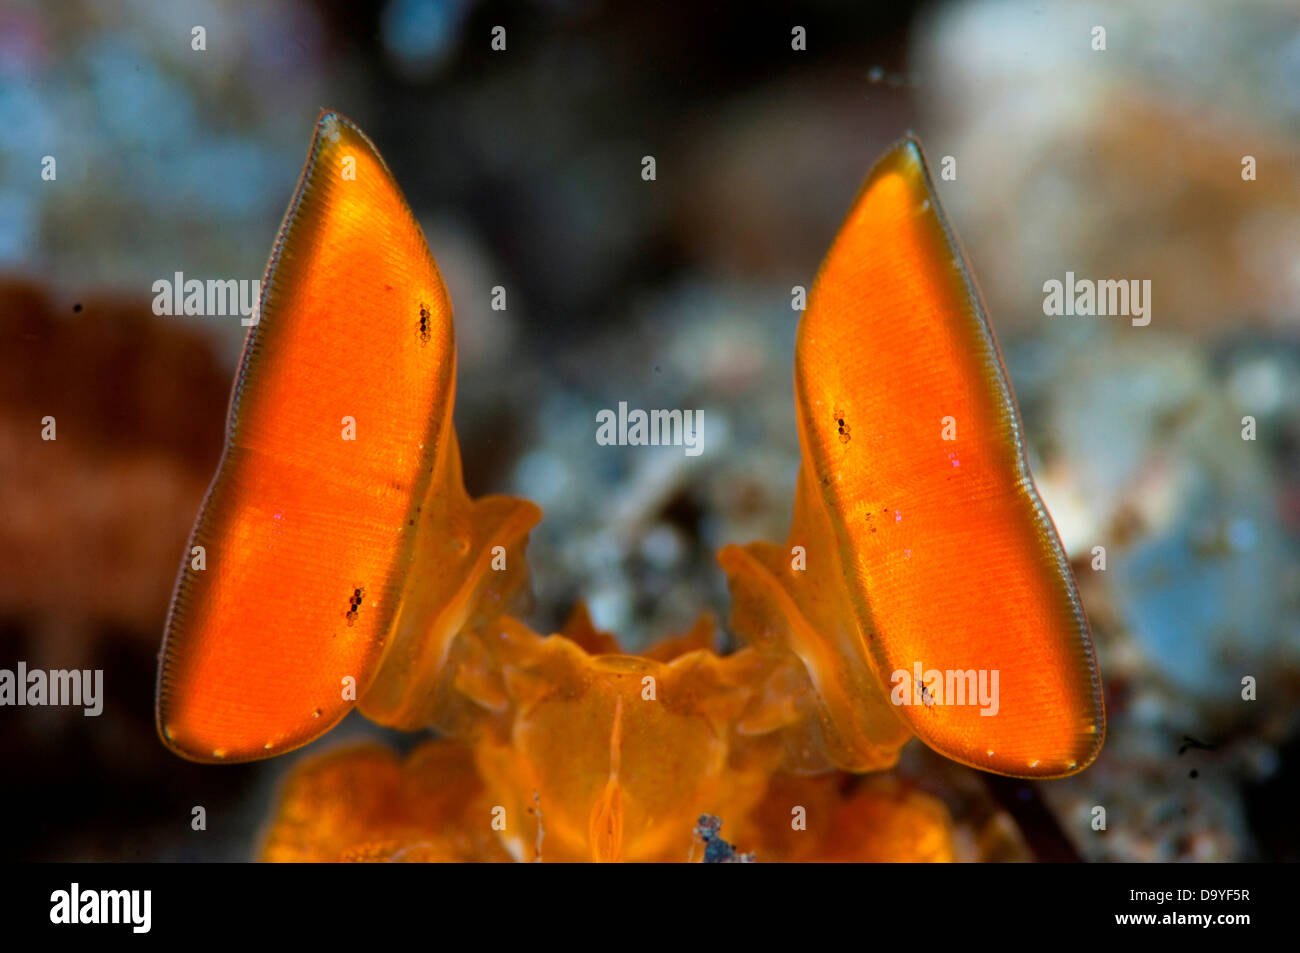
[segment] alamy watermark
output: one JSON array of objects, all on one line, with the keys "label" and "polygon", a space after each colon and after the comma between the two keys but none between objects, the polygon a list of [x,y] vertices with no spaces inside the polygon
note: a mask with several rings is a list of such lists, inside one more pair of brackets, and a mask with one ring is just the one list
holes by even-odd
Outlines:
[{"label": "alamy watermark", "polygon": [[602,446],[683,446],[686,456],[697,456],[702,453],[703,410],[629,410],[626,401],[619,401],[617,412],[609,408],[598,411],[596,415],[597,428],[595,441]]},{"label": "alamy watermark", "polygon": [[131,925],[133,933],[149,933],[151,928],[151,907],[152,891],[148,889],[99,890],[83,889],[74,881],[68,890],[56,890],[51,893],[50,923],[58,925],[109,925],[114,924]]},{"label": "alamy watermark", "polygon": [[262,281],[251,279],[186,279],[182,272],[176,272],[173,279],[159,279],[153,283],[153,311],[155,315],[218,316],[241,315],[241,325],[249,327],[257,323]]},{"label": "alamy watermark", "polygon": [[1044,299],[1043,311],[1046,316],[1130,316],[1132,326],[1147,326],[1151,319],[1151,279],[1105,280],[1076,279],[1074,272],[1066,271],[1064,280],[1050,279],[1043,284]]},{"label": "alamy watermark", "polygon": [[979,706],[981,716],[997,715],[999,708],[999,670],[972,669],[962,670],[924,670],[921,661],[916,661],[911,671],[900,669],[893,672],[891,678],[891,702],[897,706],[921,705],[925,707],[959,705]]},{"label": "alamy watermark", "polygon": [[0,706],[72,706],[83,707],[83,715],[90,717],[100,716],[103,708],[103,670],[28,670],[25,662],[19,661],[15,670],[0,669]]}]

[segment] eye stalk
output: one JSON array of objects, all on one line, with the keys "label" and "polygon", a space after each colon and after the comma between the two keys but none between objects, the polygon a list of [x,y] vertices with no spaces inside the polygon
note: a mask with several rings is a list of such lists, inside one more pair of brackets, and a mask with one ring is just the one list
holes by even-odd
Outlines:
[{"label": "eye stalk", "polygon": [[[532,504],[498,497],[472,502],[464,492],[451,420],[455,367],[451,303],[422,233],[386,164],[368,138],[343,116],[327,111],[319,117],[307,161],[269,260],[257,324],[250,330],[231,400],[225,450],[190,539],[207,550],[205,569],[182,563],[165,629],[157,689],[157,728],[166,744],[183,757],[201,761],[244,761],[285,753],[323,735],[360,701],[378,719],[410,728],[412,698],[425,706],[437,679],[447,626],[474,615],[478,599],[502,599],[523,580],[522,545],[540,514]],[[485,581],[479,565],[489,544],[513,549],[522,571]],[[435,573],[429,564],[451,540],[469,547]],[[437,616],[411,570],[423,570],[419,581],[455,610]],[[423,656],[412,648],[414,615],[427,638]]]},{"label": "eye stalk", "polygon": [[[835,737],[841,739],[837,765],[858,771],[874,756],[885,756],[896,737],[882,707],[939,753],[982,770],[1023,777],[1054,777],[1081,771],[1097,756],[1104,734],[1103,700],[1090,631],[1062,545],[1028,471],[1018,411],[996,341],[964,259],[941,210],[918,143],[909,137],[892,147],[871,171],[818,273],[797,333],[795,389],[802,458],[793,525],[784,552],[759,543],[719,554],[736,598],[780,605],[781,634],[808,667]],[[805,553],[806,570],[789,568],[796,546]]]}]

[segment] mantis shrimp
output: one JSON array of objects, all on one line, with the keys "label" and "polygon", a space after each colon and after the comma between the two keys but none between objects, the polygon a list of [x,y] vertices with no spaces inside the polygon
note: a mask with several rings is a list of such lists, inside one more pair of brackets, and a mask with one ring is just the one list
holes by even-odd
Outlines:
[{"label": "mantis shrimp", "polygon": [[1028,471],[1017,409],[995,340],[914,138],[900,140],[872,168],[811,289],[796,337],[795,388],[801,463],[788,539],[726,546],[717,554],[732,593],[730,627],[744,647],[718,656],[709,619],[634,656],[577,607],[559,633],[539,635],[516,615],[529,583],[525,545],[542,512],[522,498],[467,495],[452,417],[456,364],[451,301],[418,224],[374,144],[347,118],[323,111],[296,191],[274,247],[230,401],[225,450],[193,530],[166,624],[157,684],[157,727],[166,746],[192,761],[237,762],[282,755],[321,737],[354,708],[381,726],[439,733],[403,760],[378,745],[324,753],[293,773],[263,851],[268,859],[532,860],[544,828],[547,860],[685,860],[700,815],[719,817],[763,859],[946,859],[951,853],[942,805],[871,782],[845,798],[818,779],[832,769],[861,775],[890,768],[913,735],[952,760],[993,773],[1043,779],[1079,772],[1097,756],[1104,734],[1103,697],[1089,629],[1061,543]]}]

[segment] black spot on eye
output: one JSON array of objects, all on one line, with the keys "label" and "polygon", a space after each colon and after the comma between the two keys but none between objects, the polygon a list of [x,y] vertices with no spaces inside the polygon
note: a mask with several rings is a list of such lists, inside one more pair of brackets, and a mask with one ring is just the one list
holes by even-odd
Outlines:
[{"label": "black spot on eye", "polygon": [[928,707],[932,707],[934,703],[934,694],[924,682],[918,681],[919,689],[922,701]]},{"label": "black spot on eye", "polygon": [[78,303],[74,303],[73,308],[74,313],[80,313],[82,310],[82,305],[79,301]]},{"label": "black spot on eye", "polygon": [[345,615],[349,626],[354,625],[358,617],[360,607],[364,599],[365,591],[363,587],[357,587],[349,600],[349,608]]},{"label": "black spot on eye", "polygon": [[422,343],[428,343],[431,338],[431,313],[425,304],[421,303],[420,310],[420,336]]},{"label": "black spot on eye", "polygon": [[833,416],[836,422],[840,441],[845,444],[851,440],[851,426],[846,422],[844,414],[840,409],[834,409]]}]

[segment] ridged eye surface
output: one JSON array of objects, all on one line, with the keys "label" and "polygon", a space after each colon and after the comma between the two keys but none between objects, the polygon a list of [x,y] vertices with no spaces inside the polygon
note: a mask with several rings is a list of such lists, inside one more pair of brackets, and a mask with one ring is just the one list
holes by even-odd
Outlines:
[{"label": "ridged eye surface", "polygon": [[157,716],[160,735],[177,752],[196,761],[245,760],[278,754],[314,740],[344,716],[373,678],[386,649],[405,565],[411,557],[417,514],[438,459],[449,443],[454,357],[450,303],[422,233],[384,162],[368,139],[344,117],[324,112],[317,125],[309,157],[271,257],[258,322],[250,333],[231,403],[226,448],[189,544],[206,548],[206,569],[181,568],[166,629],[159,675]]},{"label": "ridged eye surface", "polygon": [[831,525],[841,579],[858,626],[860,645],[907,724],[931,747],[963,763],[1002,774],[1051,777],[1079,771],[1095,757],[1105,732],[1100,683],[1087,623],[1061,544],[1027,469],[1017,410],[994,338],[958,248],[942,216],[918,145],[909,138],[892,148],[871,172],[819,273],[799,328],[796,359],[796,391],[803,456],[802,504],[826,514],[806,525]]}]

